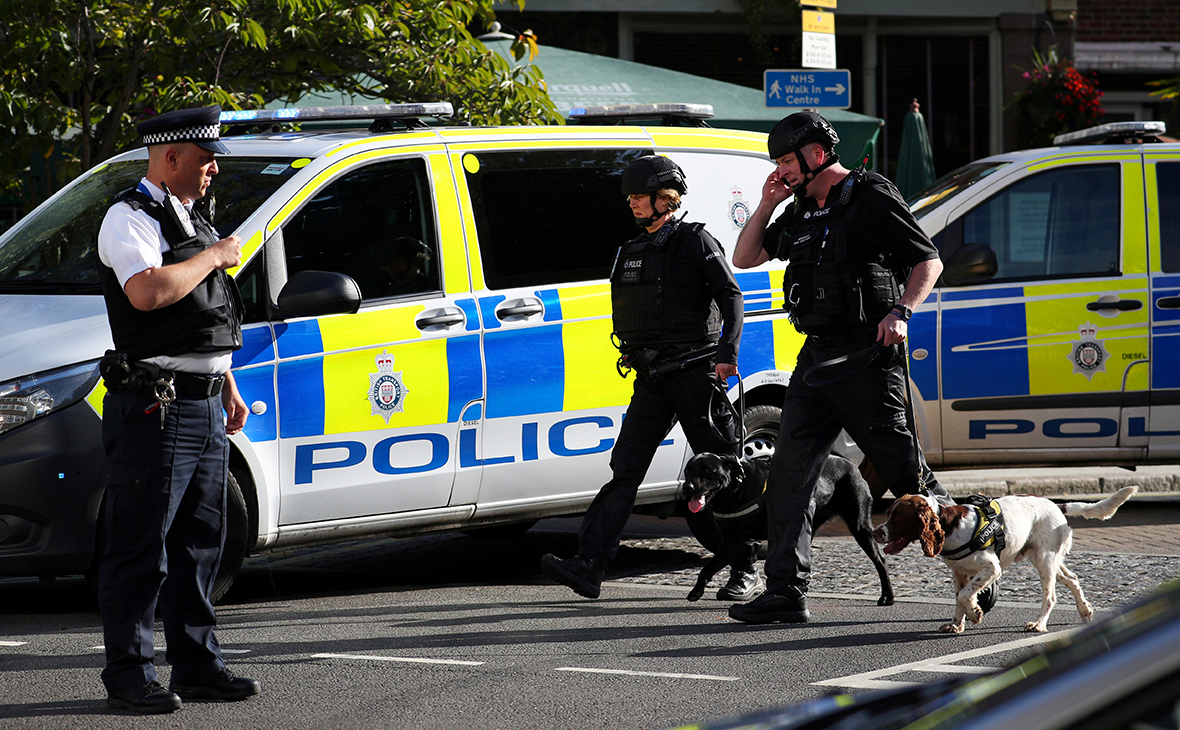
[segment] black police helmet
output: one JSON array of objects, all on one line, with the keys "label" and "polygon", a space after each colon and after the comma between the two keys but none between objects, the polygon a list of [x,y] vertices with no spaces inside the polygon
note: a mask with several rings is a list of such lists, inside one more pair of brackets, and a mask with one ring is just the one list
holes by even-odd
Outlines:
[{"label": "black police helmet", "polygon": [[637,159],[626,168],[622,177],[621,186],[623,195],[653,193],[666,188],[674,190],[683,195],[687,193],[687,186],[684,174],[678,165],[666,157],[655,155],[647,155]]},{"label": "black police helmet", "polygon": [[808,111],[791,114],[780,121],[771,131],[768,138],[768,151],[771,159],[775,160],[790,152],[797,150],[807,143],[824,143],[830,151],[839,141],[839,137],[829,122],[820,114]]}]

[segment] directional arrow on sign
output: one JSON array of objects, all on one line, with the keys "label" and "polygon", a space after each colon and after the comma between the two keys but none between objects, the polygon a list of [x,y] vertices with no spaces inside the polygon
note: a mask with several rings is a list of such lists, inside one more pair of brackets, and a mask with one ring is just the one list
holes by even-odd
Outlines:
[{"label": "directional arrow on sign", "polygon": [[764,88],[767,107],[826,108],[839,108],[848,109],[851,105],[851,79],[849,70],[783,69],[769,69],[764,72]]}]

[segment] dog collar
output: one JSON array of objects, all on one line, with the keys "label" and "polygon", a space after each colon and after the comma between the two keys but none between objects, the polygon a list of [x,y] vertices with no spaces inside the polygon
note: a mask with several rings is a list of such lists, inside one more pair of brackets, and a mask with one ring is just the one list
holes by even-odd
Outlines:
[{"label": "dog collar", "polygon": [[754,513],[760,509],[761,505],[760,501],[765,494],[767,487],[767,482],[764,482],[763,490],[756,500],[739,511],[731,513],[722,513],[714,512],[714,519],[733,519]]}]

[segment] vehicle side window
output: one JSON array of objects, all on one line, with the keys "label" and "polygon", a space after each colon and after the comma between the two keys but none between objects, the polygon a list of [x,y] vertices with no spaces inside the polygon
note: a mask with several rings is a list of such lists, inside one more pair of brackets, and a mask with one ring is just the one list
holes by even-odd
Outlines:
[{"label": "vehicle side window", "polygon": [[488,288],[495,289],[606,279],[619,246],[639,234],[621,190],[621,175],[626,166],[644,152],[633,150],[529,150],[464,155],[464,164],[472,200],[485,278]]},{"label": "vehicle side window", "polygon": [[1161,263],[1161,270],[1165,272],[1180,272],[1180,162],[1157,163],[1156,168],[1160,233]]},{"label": "vehicle side window", "polygon": [[349,275],[359,284],[364,300],[441,290],[437,239],[432,200],[425,160],[416,158],[380,162],[352,171],[319,190],[283,228],[288,275],[307,270],[332,271]]},{"label": "vehicle side window", "polygon": [[1120,166],[1115,164],[1062,167],[1040,173],[1010,186],[964,216],[963,245],[988,244],[995,251],[998,269],[993,281],[1111,274],[1119,272],[1121,232],[1121,201]]}]

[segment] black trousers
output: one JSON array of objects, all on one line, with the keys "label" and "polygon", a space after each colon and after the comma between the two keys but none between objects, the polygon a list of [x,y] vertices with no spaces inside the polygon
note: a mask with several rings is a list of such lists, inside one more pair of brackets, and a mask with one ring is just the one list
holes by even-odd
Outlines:
[{"label": "black trousers", "polygon": [[109,391],[104,400],[103,434],[108,470],[105,516],[107,546],[99,570],[99,598],[107,662],[101,678],[111,694],[158,678],[154,664],[154,618],[159,604],[173,682],[199,681],[224,667],[214,632],[215,612],[209,600],[225,539],[226,477],[229,449],[220,397],[175,401],[166,407],[162,428],[159,407],[153,396]]},{"label": "black trousers", "polygon": [[[633,509],[637,493],[658,448],[678,419],[693,453],[737,454],[735,438],[737,424],[728,409],[715,413],[714,420],[724,440],[715,433],[708,423],[708,413],[711,393],[715,390],[713,364],[652,378],[641,376],[636,378],[632,397],[611,455],[612,479],[601,488],[584,517],[580,530],[578,557],[599,561],[604,570],[617,555],[620,537]],[[758,543],[752,543],[748,548],[749,555],[734,566],[748,571],[753,569]],[[695,519],[712,522],[712,513],[694,515]]]},{"label": "black trousers", "polygon": [[[815,513],[814,489],[824,463],[842,429],[846,430],[872,463],[889,490],[898,495],[918,492],[919,472],[925,474],[927,488],[934,494],[945,493],[914,444],[913,436],[906,423],[904,352],[900,346],[881,347],[871,354],[863,351],[874,347],[875,331],[863,336],[825,341],[809,336],[802,349],[784,401],[781,427],[770,469],[766,503],[769,535],[766,565],[767,591],[775,594],[791,586],[806,592],[811,566],[812,519]],[[814,365],[824,363],[851,354],[849,360],[804,375]]]}]

